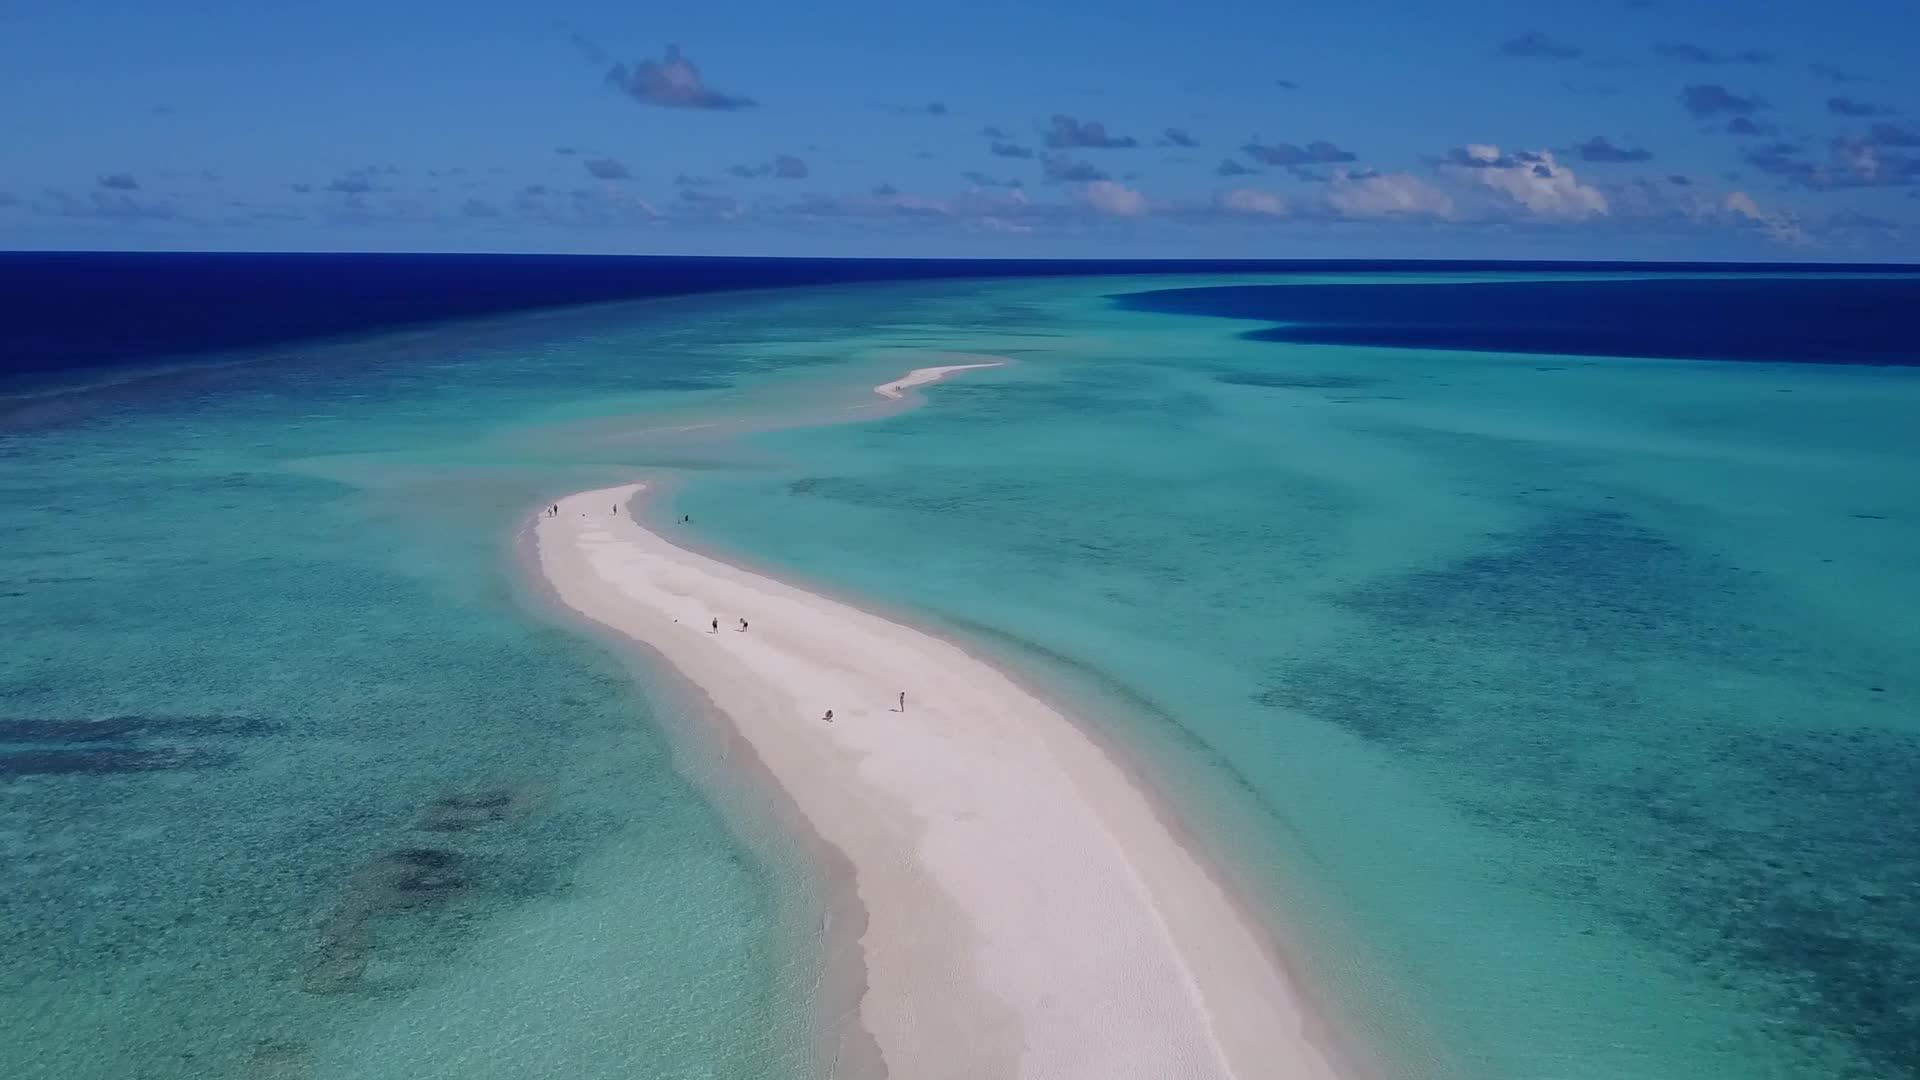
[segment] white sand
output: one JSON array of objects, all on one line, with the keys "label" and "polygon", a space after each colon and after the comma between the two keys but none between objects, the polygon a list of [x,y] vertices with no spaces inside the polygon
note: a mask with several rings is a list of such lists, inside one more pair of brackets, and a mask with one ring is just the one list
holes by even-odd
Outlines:
[{"label": "white sand", "polygon": [[892,399],[902,398],[905,391],[914,387],[938,381],[955,372],[1001,366],[1005,361],[925,367],[912,370],[902,378],[874,387],[874,392],[880,396]]},{"label": "white sand", "polygon": [[[947,641],[690,551],[634,523],[627,506],[644,484],[574,494],[535,526],[540,565],[562,601],[588,618],[657,651],[712,697],[822,839],[845,853],[868,924],[857,945],[866,980],[856,1019],[878,1049],[887,1076],[912,1080],[1000,1078],[1328,1078],[1337,1074],[1315,1020],[1262,937],[1102,750],[1055,710]],[[957,368],[930,368],[887,386],[911,386]],[[848,1058],[839,1075],[875,1071]]]}]

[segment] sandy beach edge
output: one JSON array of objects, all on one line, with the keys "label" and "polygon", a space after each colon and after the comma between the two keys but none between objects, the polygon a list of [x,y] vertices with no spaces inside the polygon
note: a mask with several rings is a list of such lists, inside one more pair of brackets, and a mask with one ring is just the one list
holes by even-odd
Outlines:
[{"label": "sandy beach edge", "polygon": [[[538,537],[533,522],[522,522],[513,533],[508,554],[523,601],[555,621],[603,642],[646,693],[684,703],[698,711],[702,722],[697,731],[669,733],[669,741],[684,773],[687,754],[718,758],[728,774],[728,789],[750,786],[756,803],[773,820],[769,823],[803,850],[820,891],[814,899],[820,919],[818,949],[822,967],[810,1006],[815,1018],[814,1060],[825,1063],[833,1080],[880,1080],[887,1075],[878,1044],[859,1021],[859,1007],[868,990],[860,943],[870,920],[859,895],[852,860],[815,829],[734,718],[716,704],[709,693],[651,645],[590,618],[566,603],[541,566]],[[752,830],[721,805],[722,815],[736,834],[751,838]],[[726,795],[702,784],[710,796]],[[690,739],[700,744],[696,752],[687,745]]]}]

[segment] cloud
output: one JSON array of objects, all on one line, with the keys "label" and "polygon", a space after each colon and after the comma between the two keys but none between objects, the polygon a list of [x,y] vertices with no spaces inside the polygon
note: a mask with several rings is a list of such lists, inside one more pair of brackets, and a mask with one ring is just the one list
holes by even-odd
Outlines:
[{"label": "cloud", "polygon": [[691,211],[700,215],[728,219],[738,217],[743,211],[743,207],[739,200],[729,196],[710,193],[690,188],[683,188],[678,195],[681,204]]},{"label": "cloud", "polygon": [[1872,145],[1880,147],[1920,148],[1920,130],[1906,129],[1892,123],[1882,122],[1871,126],[1866,141]]},{"label": "cloud", "polygon": [[1770,64],[1775,58],[1773,54],[1751,49],[1728,52],[1715,51],[1692,43],[1664,43],[1653,46],[1653,51],[1666,58],[1682,62],[1706,65],[1735,64]]},{"label": "cloud", "polygon": [[1834,65],[1823,63],[1810,63],[1807,70],[1816,77],[1840,84],[1848,84],[1872,82],[1873,80],[1852,74]]},{"label": "cloud", "polygon": [[979,133],[982,137],[995,140],[1006,140],[1011,138],[1011,135],[1007,132],[994,126],[986,126],[981,129]]},{"label": "cloud", "polygon": [[1325,202],[1331,210],[1341,217],[1363,219],[1405,216],[1452,218],[1455,214],[1455,204],[1450,196],[1422,179],[1407,173],[1354,175],[1342,172],[1332,177],[1325,195]]},{"label": "cloud", "polygon": [[1724,209],[1736,218],[1762,228],[1773,238],[1782,242],[1796,244],[1806,243],[1807,238],[1795,220],[1785,213],[1771,213],[1763,211],[1749,195],[1742,191],[1734,191],[1727,195],[1723,203]]},{"label": "cloud", "polygon": [[1682,93],[1682,101],[1687,110],[1696,117],[1709,117],[1721,114],[1746,115],[1769,107],[1759,96],[1743,96],[1733,93],[1721,84],[1695,84],[1685,87]]},{"label": "cloud", "polygon": [[301,182],[288,185],[289,189],[297,193],[311,193],[314,189],[314,184]]},{"label": "cloud", "polygon": [[976,187],[991,187],[1020,188],[1024,186],[1023,181],[1016,178],[1001,179],[976,171],[967,171],[962,174],[963,178]]},{"label": "cloud", "polygon": [[132,174],[125,172],[121,172],[99,176],[97,181],[100,187],[116,190],[127,191],[138,190],[139,184]]},{"label": "cloud", "polygon": [[1537,31],[1530,31],[1503,41],[1498,48],[1499,55],[1510,58],[1572,59],[1583,55],[1584,50],[1579,47],[1555,40]]},{"label": "cloud", "polygon": [[1139,190],[1108,180],[1096,180],[1082,185],[1076,193],[1079,200],[1097,212],[1108,216],[1125,217],[1136,217],[1145,214],[1148,208],[1146,199]]},{"label": "cloud", "polygon": [[677,45],[669,45],[662,60],[644,59],[630,66],[623,62],[614,64],[605,75],[606,81],[636,101],[645,104],[664,107],[713,110],[738,110],[756,105],[753,99],[726,94],[706,85],[694,64],[681,53]]},{"label": "cloud", "polygon": [[680,187],[712,187],[720,182],[707,177],[690,175],[685,173],[680,173],[674,177],[673,184]]},{"label": "cloud", "polygon": [[1093,121],[1080,122],[1068,115],[1056,114],[1051,118],[1050,127],[1043,134],[1044,145],[1052,149],[1090,148],[1105,149],[1131,148],[1137,146],[1137,140],[1129,136],[1110,136],[1101,122]]},{"label": "cloud", "polygon": [[1190,148],[1198,146],[1198,142],[1184,129],[1169,127],[1163,133],[1158,141],[1157,145]]},{"label": "cloud", "polygon": [[622,185],[598,185],[557,192],[545,185],[528,185],[515,193],[503,214],[527,223],[573,227],[605,227],[648,224],[659,221],[663,215],[648,201],[635,195],[630,187]]},{"label": "cloud", "polygon": [[1004,141],[996,140],[990,144],[989,151],[996,156],[1019,159],[1030,159],[1034,157],[1034,151],[1030,148]]},{"label": "cloud", "polygon": [[373,170],[368,168],[354,170],[335,178],[325,186],[325,190],[332,192],[351,195],[364,194],[380,190],[373,182]]},{"label": "cloud", "polygon": [[1250,188],[1235,188],[1220,197],[1220,204],[1224,209],[1237,214],[1277,217],[1285,216],[1287,209],[1285,201],[1277,194]]},{"label": "cloud", "polygon": [[[1026,226],[1017,224],[1014,219],[1064,215],[1072,208],[1067,204],[1034,205],[1021,190],[975,190],[950,198],[937,198],[905,192],[886,184],[864,194],[837,196],[811,195],[787,205],[767,208],[766,213],[773,216],[815,220],[829,218],[876,221],[900,220],[952,222],[970,228],[1017,232],[1029,231]],[[1082,200],[1082,209],[1090,206]]]},{"label": "cloud", "polygon": [[898,111],[911,114],[922,114],[932,116],[946,116],[949,112],[948,106],[944,102],[934,101],[922,104],[902,106],[898,107]]},{"label": "cloud", "polygon": [[93,218],[129,222],[144,220],[168,220],[179,216],[170,202],[147,200],[119,191],[89,190],[84,196],[49,188],[31,204],[34,211],[45,215],[75,218]]},{"label": "cloud", "polygon": [[1671,185],[1684,187],[1692,185],[1692,181],[1687,177],[1679,174],[1669,174],[1666,179]]},{"label": "cloud", "polygon": [[1291,79],[1278,79],[1274,81],[1273,85],[1279,88],[1290,91],[1297,91],[1303,88],[1301,84]]},{"label": "cloud", "polygon": [[1217,176],[1233,176],[1252,175],[1258,171],[1232,158],[1224,158],[1214,170]]},{"label": "cloud", "polygon": [[1817,170],[1810,160],[1806,159],[1801,148],[1791,143],[1777,142],[1748,148],[1742,157],[1746,164],[1763,172],[1791,178],[1812,185]]},{"label": "cloud", "polygon": [[1825,105],[1829,113],[1843,117],[1858,118],[1891,115],[1894,110],[1872,103],[1843,96],[1828,98]]},{"label": "cloud", "polygon": [[1603,191],[1580,183],[1572,169],[1557,162],[1550,151],[1522,151],[1504,156],[1496,146],[1481,143],[1450,151],[1446,167],[1502,194],[1533,216],[1550,219],[1574,219],[1607,214],[1609,204]]},{"label": "cloud", "polygon": [[1593,163],[1639,163],[1651,160],[1654,155],[1643,148],[1628,149],[1616,146],[1603,136],[1596,135],[1575,148],[1583,161]]},{"label": "cloud", "polygon": [[1891,220],[1850,210],[1842,210],[1829,215],[1823,224],[1828,229],[1841,231],[1856,230],[1883,230],[1897,232],[1902,231],[1904,227],[1899,223]]},{"label": "cloud", "polygon": [[771,177],[777,179],[805,179],[809,174],[808,166],[799,158],[784,153],[778,155],[770,162],[754,166],[740,165],[729,166],[726,170],[727,174],[746,179]]},{"label": "cloud", "polygon": [[1076,161],[1064,154],[1054,154],[1045,156],[1042,161],[1044,178],[1051,182],[1101,182],[1109,179],[1107,174],[1089,163]]},{"label": "cloud", "polygon": [[1242,151],[1263,164],[1279,166],[1291,166],[1311,164],[1332,164],[1356,161],[1355,155],[1327,141],[1315,141],[1303,147],[1288,143],[1262,144],[1256,141],[1242,146]]},{"label": "cloud", "polygon": [[1843,135],[1828,141],[1825,161],[1816,161],[1799,145],[1782,141],[1749,148],[1742,158],[1748,166],[1812,190],[1908,186],[1920,184],[1920,156],[1906,151],[1920,145],[1920,133],[1907,132],[1891,124],[1878,124],[1865,136]]},{"label": "cloud", "polygon": [[609,158],[593,158],[584,160],[582,164],[588,173],[597,179],[608,180],[626,180],[631,178],[631,172],[622,162]]},{"label": "cloud", "polygon": [[469,198],[463,202],[460,208],[460,213],[462,217],[470,219],[495,219],[501,216],[500,208],[489,202],[475,198]]},{"label": "cloud", "polygon": [[1759,123],[1746,116],[1736,116],[1727,121],[1723,130],[1730,134],[1746,136],[1764,136],[1774,134],[1776,130],[1773,125]]}]

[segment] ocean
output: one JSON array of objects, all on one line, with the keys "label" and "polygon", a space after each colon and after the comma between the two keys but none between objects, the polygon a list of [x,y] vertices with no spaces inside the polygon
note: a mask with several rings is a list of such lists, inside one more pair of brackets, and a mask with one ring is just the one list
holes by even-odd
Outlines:
[{"label": "ocean", "polygon": [[[1907,806],[1920,784],[1920,484],[1915,274],[1545,267],[1059,267],[967,278],[964,264],[898,281],[727,266],[723,285],[680,296],[667,263],[622,286],[575,263],[567,282],[381,302],[380,285],[420,271],[307,262],[235,332],[167,315],[216,302],[211,283],[148,319],[114,292],[140,293],[156,262],[121,278],[106,261],[66,303],[9,304],[0,387],[0,1030],[0,1069],[14,1077],[799,1076],[816,1074],[817,871],[706,734],[708,722],[668,674],[629,662],[554,613],[517,561],[513,536],[534,505],[581,487],[657,475],[701,545],[955,637],[1069,706],[1137,769],[1290,942],[1307,984],[1398,1076],[1483,1077],[1920,1077],[1920,829]],[[924,407],[859,423],[822,423],[940,352],[993,353],[1015,362],[936,386]],[[358,290],[373,297],[355,311],[263,316]],[[481,259],[449,281],[514,281],[517,270]],[[86,310],[108,328],[61,335]]]}]

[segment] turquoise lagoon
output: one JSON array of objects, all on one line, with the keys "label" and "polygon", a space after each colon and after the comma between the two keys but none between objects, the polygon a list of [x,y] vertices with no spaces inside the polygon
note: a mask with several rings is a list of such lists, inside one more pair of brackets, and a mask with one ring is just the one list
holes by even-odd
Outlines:
[{"label": "turquoise lagoon", "polygon": [[[961,638],[1070,706],[1134,766],[1293,946],[1292,960],[1346,1029],[1397,1075],[1435,1078],[1920,1076],[1920,720],[1913,705],[1920,643],[1920,380],[1910,368],[1554,356],[1246,341],[1256,322],[1121,310],[1109,295],[1196,280],[1107,278],[847,286],[638,302],[504,317],[17,385],[0,398],[0,536],[5,536],[0,668],[0,1066],[9,1077],[782,1077],[820,1074],[817,871],[667,674],[627,660],[552,613],[516,559],[514,533],[547,496],[644,474],[671,480],[671,512],[700,544]],[[1004,354],[1015,363],[937,386],[921,409],[863,416],[872,386],[947,352]]]}]

